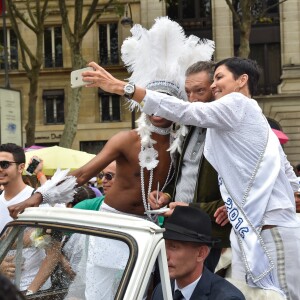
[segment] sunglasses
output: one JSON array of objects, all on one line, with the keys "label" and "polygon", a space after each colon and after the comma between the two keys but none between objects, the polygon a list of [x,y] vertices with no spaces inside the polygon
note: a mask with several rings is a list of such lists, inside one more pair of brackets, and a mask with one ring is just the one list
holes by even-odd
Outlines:
[{"label": "sunglasses", "polygon": [[14,164],[19,164],[19,162],[9,161],[7,161],[3,160],[5,161],[0,161],[0,167],[3,169],[7,169],[9,168],[11,164],[16,163]]},{"label": "sunglasses", "polygon": [[111,173],[101,173],[97,176],[101,179],[102,179],[104,178],[109,181],[113,179],[115,175]]}]

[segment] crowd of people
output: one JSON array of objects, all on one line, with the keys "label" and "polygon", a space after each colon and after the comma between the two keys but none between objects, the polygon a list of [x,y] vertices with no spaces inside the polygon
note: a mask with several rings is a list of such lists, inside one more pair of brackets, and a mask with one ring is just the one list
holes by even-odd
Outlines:
[{"label": "crowd of people", "polygon": [[[210,61],[214,45],[207,41],[201,44],[198,39],[181,38],[182,53],[168,61],[163,65],[141,60],[129,51],[140,53],[140,47],[158,47],[150,44],[152,33],[156,42],[161,38],[166,49],[174,45],[174,36],[181,37],[183,33],[180,26],[167,18],[159,18],[148,32],[135,26],[132,31],[133,36],[124,42],[122,50],[124,63],[132,73],[129,83],[115,78],[95,62],[88,63],[94,71],[86,71],[81,75],[89,88],[100,88],[105,91],[127,97],[132,105],[139,105],[142,111],[137,130],[122,131],[111,138],[100,153],[84,166],[70,173],[76,185],[83,186],[100,173],[103,183],[103,194],[86,193],[90,186],[79,189],[68,205],[74,208],[126,214],[158,222],[157,216],[150,211],[167,206],[171,209],[164,214],[165,237],[169,271],[174,299],[209,299],[247,299],[243,285],[256,292],[269,290],[282,299],[300,299],[300,289],[296,275],[300,265],[300,220],[296,213],[299,209],[299,181],[278,140],[254,98],[259,78],[260,71],[256,61],[234,57],[214,63]],[[22,175],[25,164],[24,149],[15,145],[0,145],[0,182],[5,190],[0,196],[1,210],[6,217],[1,227],[27,207],[54,204],[60,200],[55,198],[55,188],[49,190],[46,183],[35,191],[23,182]],[[101,251],[101,240],[91,237],[88,251],[85,298],[90,299],[113,299],[114,295],[107,285],[111,281],[109,268],[102,266],[98,270],[92,263],[92,254],[103,255]],[[21,290],[32,293],[49,287],[50,276],[59,261],[50,261],[51,252],[42,251],[34,257],[39,257],[45,270],[43,277],[35,276],[40,269],[29,273],[35,275],[25,279],[25,270]],[[68,272],[70,282],[76,272],[80,254],[68,251],[75,243],[72,236],[68,241],[59,241],[56,251],[63,254],[56,256]],[[232,249],[230,281],[214,273],[226,248]],[[127,250],[113,240],[108,245],[121,266]],[[1,262],[0,271],[10,278],[14,275],[13,262],[8,259]],[[153,291],[152,300],[163,299],[159,283]],[[147,73],[147,62],[155,72]],[[71,187],[67,192],[73,195],[75,187]],[[25,268],[31,265],[25,261]]]}]

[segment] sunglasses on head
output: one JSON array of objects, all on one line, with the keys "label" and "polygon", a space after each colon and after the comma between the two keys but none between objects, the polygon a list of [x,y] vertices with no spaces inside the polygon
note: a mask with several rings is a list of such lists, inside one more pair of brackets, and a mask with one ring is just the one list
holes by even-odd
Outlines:
[{"label": "sunglasses on head", "polygon": [[17,162],[11,161],[7,161],[3,160],[5,161],[0,161],[0,167],[3,169],[7,169],[9,168],[11,164],[15,163],[16,164],[20,164]]},{"label": "sunglasses on head", "polygon": [[115,175],[111,173],[101,173],[97,176],[101,179],[102,179],[104,178],[109,181],[113,179]]}]

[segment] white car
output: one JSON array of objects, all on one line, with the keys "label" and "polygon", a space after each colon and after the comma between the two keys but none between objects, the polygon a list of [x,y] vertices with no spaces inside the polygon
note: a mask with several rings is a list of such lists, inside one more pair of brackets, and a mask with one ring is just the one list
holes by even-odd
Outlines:
[{"label": "white car", "polygon": [[[145,299],[150,296],[153,288],[152,277],[155,266],[158,267],[165,300],[172,299],[165,247],[165,243],[162,234],[164,230],[153,223],[139,218],[118,214],[67,208],[39,208],[27,208],[17,219],[9,223],[2,233],[0,240],[0,263],[11,253],[15,256],[16,268],[14,282],[22,290],[22,280],[26,275],[26,250],[38,249],[43,252],[44,257],[39,263],[29,283],[33,281],[40,288],[31,295],[26,295],[27,299],[78,299],[97,300],[122,299],[126,300]],[[103,269],[105,274],[113,274],[112,280],[104,286],[101,282],[104,276]],[[30,268],[33,263],[37,257],[31,257]],[[44,285],[51,280],[50,288]]]}]

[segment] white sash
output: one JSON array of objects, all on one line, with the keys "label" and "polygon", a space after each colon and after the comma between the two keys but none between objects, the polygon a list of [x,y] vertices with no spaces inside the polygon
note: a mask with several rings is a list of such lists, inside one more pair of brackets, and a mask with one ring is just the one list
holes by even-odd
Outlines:
[{"label": "white sash", "polygon": [[278,138],[272,133],[270,128],[266,148],[259,158],[255,169],[253,173],[247,190],[244,195],[243,199],[233,199],[232,194],[226,187],[226,182],[219,176],[220,190],[228,212],[228,216],[238,240],[246,270],[246,277],[247,283],[251,286],[274,290],[284,294],[276,282],[276,270],[274,270],[274,265],[261,237],[260,233],[266,208],[272,192],[274,184],[280,169],[280,158],[278,150]]}]

